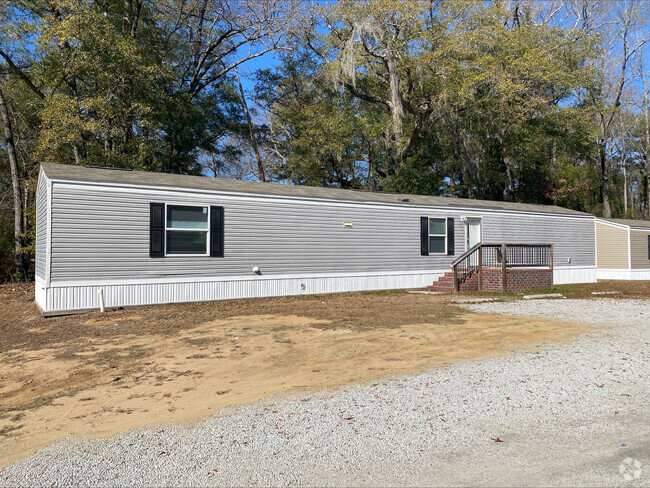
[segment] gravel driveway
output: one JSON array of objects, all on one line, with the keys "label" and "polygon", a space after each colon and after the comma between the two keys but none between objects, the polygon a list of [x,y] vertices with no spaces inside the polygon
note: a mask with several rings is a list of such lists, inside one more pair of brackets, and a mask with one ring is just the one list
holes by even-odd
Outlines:
[{"label": "gravel driveway", "polygon": [[105,440],[63,440],[0,472],[1,485],[176,486],[228,485],[375,485],[584,486],[650,486],[650,301],[604,299],[587,301],[569,300],[478,304],[469,307],[480,312],[538,316],[593,324],[593,329],[577,341],[563,345],[541,346],[538,351],[482,361],[459,363],[424,373],[321,393],[276,397],[258,404],[227,409],[193,427],[147,427]]}]

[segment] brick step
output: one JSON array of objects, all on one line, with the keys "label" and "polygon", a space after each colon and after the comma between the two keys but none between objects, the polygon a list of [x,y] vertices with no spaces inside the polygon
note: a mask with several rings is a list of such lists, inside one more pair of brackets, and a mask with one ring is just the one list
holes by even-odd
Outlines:
[{"label": "brick step", "polygon": [[454,293],[454,292],[453,288],[449,287],[427,287],[427,288],[429,291],[445,293]]},{"label": "brick step", "polygon": [[453,290],[453,285],[446,285],[438,283],[435,283],[427,286],[427,289],[434,290]]},{"label": "brick step", "polygon": [[[454,275],[453,271],[445,272],[438,280],[427,287],[427,290],[448,293],[454,293]],[[468,291],[478,291],[478,274],[474,273],[465,280],[464,282],[459,284],[459,291],[463,292]]]},{"label": "brick step", "polygon": [[454,278],[440,278],[434,283],[448,283],[453,285],[454,280],[452,279]]}]

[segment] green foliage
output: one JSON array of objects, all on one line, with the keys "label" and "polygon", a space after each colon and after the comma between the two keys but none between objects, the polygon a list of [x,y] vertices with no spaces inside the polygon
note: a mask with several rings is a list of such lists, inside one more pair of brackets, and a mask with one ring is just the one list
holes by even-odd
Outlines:
[{"label": "green foliage", "polygon": [[[574,18],[571,5],[521,0],[516,2],[451,0],[345,0],[313,3],[309,18],[294,22],[302,13],[300,0],[259,0],[259,10],[244,2],[205,2],[197,0],[115,0],[83,2],[76,0],[10,0],[0,4],[0,83],[10,106],[19,158],[27,226],[26,247],[32,253],[35,180],[39,161],[95,165],[174,173],[249,176],[253,140],[264,157],[265,174],[276,180],[303,184],[551,204],[597,213],[602,212],[602,190],[609,187],[613,213],[633,217],[648,211],[648,142],[640,102],[624,111],[607,97],[612,77],[607,63],[596,63],[604,48],[620,44],[615,2],[598,13],[585,2],[585,14]],[[243,62],[276,49],[277,65],[256,72],[257,84],[249,103],[254,125],[250,136],[235,71]],[[11,184],[4,150],[0,156],[0,261],[12,253]],[[609,184],[603,183],[597,141],[604,138],[611,172]],[[604,129],[597,116],[621,118],[620,135]],[[603,26],[616,25],[612,32],[589,27],[598,14]],[[636,21],[643,24],[643,10],[638,10]]]}]

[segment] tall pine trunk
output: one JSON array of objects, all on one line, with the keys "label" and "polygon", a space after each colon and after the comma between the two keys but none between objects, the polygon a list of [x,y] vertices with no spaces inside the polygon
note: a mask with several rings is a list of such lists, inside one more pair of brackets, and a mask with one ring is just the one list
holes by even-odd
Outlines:
[{"label": "tall pine trunk", "polygon": [[10,167],[13,193],[14,209],[14,234],[15,260],[16,272],[20,275],[21,279],[27,279],[29,261],[25,255],[24,248],[24,221],[23,217],[24,213],[21,184],[18,164],[12,126],[6,101],[2,91],[0,88],[0,118],[2,122]]}]

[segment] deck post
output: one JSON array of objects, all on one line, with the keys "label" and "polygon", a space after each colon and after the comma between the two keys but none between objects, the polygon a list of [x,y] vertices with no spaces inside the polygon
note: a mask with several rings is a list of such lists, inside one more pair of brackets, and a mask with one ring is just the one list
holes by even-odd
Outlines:
[{"label": "deck post", "polygon": [[454,265],[453,268],[453,272],[454,288],[454,292],[459,292],[458,273],[457,265]]},{"label": "deck post", "polygon": [[478,264],[479,268],[478,285],[478,291],[481,292],[483,291],[483,275],[482,260],[483,262],[482,255],[482,246],[479,246],[478,251]]},{"label": "deck post", "polygon": [[507,281],[506,260],[506,254],[507,246],[506,244],[502,244],[502,291],[505,292],[507,291],[507,286],[506,279]]},{"label": "deck post", "polygon": [[553,270],[554,266],[553,261],[553,244],[551,244],[550,247],[550,261],[549,266],[550,264],[551,278],[551,289],[554,285]]}]

